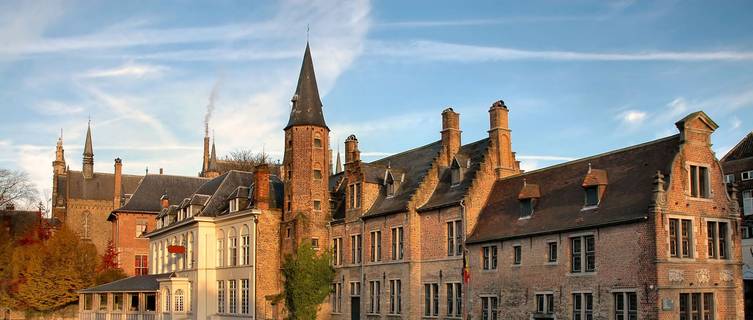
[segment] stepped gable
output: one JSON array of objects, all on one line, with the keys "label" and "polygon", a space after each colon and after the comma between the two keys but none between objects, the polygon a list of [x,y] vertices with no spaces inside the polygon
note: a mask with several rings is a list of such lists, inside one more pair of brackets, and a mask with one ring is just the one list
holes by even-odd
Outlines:
[{"label": "stepped gable", "polygon": [[[636,190],[652,190],[652,184],[657,171],[665,172],[665,182],[669,183],[670,166],[681,144],[679,135],[674,135],[669,137],[630,147],[513,176],[496,181],[485,206],[480,213],[479,222],[468,239],[468,243],[475,243],[521,237],[635,221],[646,219],[652,196],[651,192],[636,192]],[[609,182],[606,191],[597,208],[584,210],[584,189],[582,184],[588,172],[589,164],[595,169],[605,170],[609,176]],[[518,197],[524,183],[537,184],[540,188],[540,194],[530,218],[520,219],[520,203]]]}]

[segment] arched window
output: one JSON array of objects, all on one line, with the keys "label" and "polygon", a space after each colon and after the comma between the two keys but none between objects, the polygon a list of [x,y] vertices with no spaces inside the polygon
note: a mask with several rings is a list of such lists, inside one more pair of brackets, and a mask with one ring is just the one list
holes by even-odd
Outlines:
[{"label": "arched window", "polygon": [[[169,248],[168,250],[168,256],[170,263],[170,270],[173,271],[177,271],[180,265],[179,264],[179,256],[175,254],[169,252]],[[174,246],[179,244],[177,236],[174,236],[170,244]]]},{"label": "arched window", "polygon": [[164,302],[165,300],[164,308],[163,312],[168,313],[171,311],[170,295],[170,291],[167,287],[164,291]]},{"label": "arched window", "polygon": [[231,228],[229,232],[228,239],[228,255],[229,261],[228,266],[234,266],[238,265],[238,240],[235,228]]},{"label": "arched window", "polygon": [[90,226],[91,220],[91,214],[88,210],[83,213],[82,220],[82,232],[81,237],[84,239],[90,239],[90,232],[91,224]]},{"label": "arched window", "polygon": [[188,267],[189,269],[194,268],[195,259],[194,258],[194,236],[193,232],[189,232],[187,251],[186,257],[188,261]]},{"label": "arched window", "polygon": [[224,232],[220,229],[217,235],[217,266],[220,267],[224,265]]},{"label": "arched window", "polygon": [[242,264],[244,265],[248,265],[251,263],[250,258],[250,240],[249,229],[247,225],[243,225],[242,232],[241,230],[242,246]]},{"label": "arched window", "polygon": [[184,310],[184,294],[182,289],[177,289],[175,292],[175,311],[178,312],[183,312]]},{"label": "arched window", "polygon": [[[180,254],[177,256],[180,262],[179,265],[180,265],[182,270],[185,270],[187,267],[187,260],[185,255],[185,251],[184,250],[184,254]],[[184,248],[187,246],[186,236],[182,234],[181,233],[180,242],[178,245],[185,247]]]}]

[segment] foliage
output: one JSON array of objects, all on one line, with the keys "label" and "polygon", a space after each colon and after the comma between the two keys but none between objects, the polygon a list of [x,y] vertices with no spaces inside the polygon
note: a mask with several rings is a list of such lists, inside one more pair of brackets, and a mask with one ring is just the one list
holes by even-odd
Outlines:
[{"label": "foliage", "polygon": [[304,242],[299,246],[295,255],[287,255],[283,264],[284,286],[284,297],[289,313],[289,320],[312,320],[316,318],[318,307],[327,297],[331,290],[331,284],[334,279],[335,271],[331,264],[332,257],[330,252],[317,253],[309,242]]},{"label": "foliage", "polygon": [[109,239],[106,250],[97,269],[99,270],[95,280],[96,285],[107,283],[128,277],[124,270],[119,267],[118,262],[118,253],[113,241]]},{"label": "foliage", "polygon": [[235,170],[253,172],[256,166],[260,164],[270,164],[270,157],[266,152],[256,153],[247,149],[239,149],[234,151],[233,151],[228,155],[224,157],[224,163],[222,164],[224,171]]},{"label": "foliage", "polygon": [[31,207],[39,200],[38,193],[26,172],[21,171],[4,169],[0,168],[0,207],[4,207],[8,205],[13,205],[22,203],[27,207]]}]

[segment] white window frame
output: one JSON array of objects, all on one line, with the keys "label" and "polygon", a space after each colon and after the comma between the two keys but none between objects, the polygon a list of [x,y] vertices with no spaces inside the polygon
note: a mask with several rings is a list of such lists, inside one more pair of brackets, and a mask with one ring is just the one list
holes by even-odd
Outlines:
[{"label": "white window frame", "polygon": [[724,177],[724,182],[727,184],[734,183],[735,181],[735,174],[725,174]]},{"label": "white window frame", "polygon": [[[616,295],[622,295],[624,305],[623,310],[623,315],[624,319],[629,319],[630,313],[628,294],[635,294],[636,298],[636,317],[640,317],[640,298],[636,289],[621,289],[619,290],[613,290],[610,292],[612,296],[612,305],[611,314],[613,318],[617,314]],[[679,309],[679,298],[677,307],[679,311]]]},{"label": "white window frame", "polygon": [[228,280],[228,307],[229,305],[228,312],[231,314],[236,314],[238,313],[237,304],[237,280]]},{"label": "white window frame", "polygon": [[218,280],[217,283],[217,313],[220,314],[224,314],[226,310],[226,300],[225,298],[226,294],[225,285],[225,281],[223,280]]},{"label": "white window frame", "polygon": [[[554,292],[552,291],[543,291],[539,292],[534,292],[534,299],[535,313],[542,315],[553,315],[555,312]],[[540,305],[539,296],[543,296],[543,305]],[[542,311],[538,311],[541,309]]]},{"label": "white window frame", "polygon": [[250,312],[250,283],[249,279],[241,279],[241,314],[249,314]]},{"label": "white window frame", "polygon": [[446,252],[448,257],[457,256],[462,256],[462,242],[464,229],[462,225],[462,220],[458,219],[454,219],[446,221],[446,244],[447,248]]},{"label": "white window frame", "polygon": [[391,244],[391,256],[392,260],[400,260],[404,259],[404,230],[403,226],[397,226],[392,228],[391,229],[391,235],[392,239]]},{"label": "white window frame", "polygon": [[741,192],[741,196],[743,203],[743,207],[741,208],[745,216],[753,215],[753,189],[748,189],[750,190],[744,190]]},{"label": "white window frame", "polygon": [[747,171],[741,172],[741,181],[753,180],[753,170],[751,170]]},{"label": "white window frame", "polygon": [[381,230],[372,230],[370,233],[370,262],[378,262],[382,261],[382,241]]},{"label": "white window frame", "polygon": [[342,265],[343,259],[343,241],[342,237],[335,237],[337,238],[333,238],[333,265],[337,266]]},{"label": "white window frame", "polygon": [[362,263],[362,259],[363,249],[362,247],[363,243],[363,239],[361,234],[352,234],[351,237],[351,260],[352,264],[358,264]]},{"label": "white window frame", "polygon": [[480,295],[481,305],[481,320],[499,320],[499,299],[497,295],[485,295]]},{"label": "white window frame", "polygon": [[[723,260],[727,260],[731,259],[732,249],[732,226],[731,221],[723,219],[706,218],[706,223],[705,227],[707,248],[707,259]],[[719,250],[720,246],[719,243],[720,239],[719,232],[719,223],[723,223],[726,224],[725,237],[725,257],[721,258]],[[714,244],[714,254],[711,256],[708,255],[708,226],[709,222],[714,224],[715,232],[713,240]]]},{"label": "white window frame", "polygon": [[390,289],[389,298],[389,315],[400,315],[402,312],[402,284],[401,279],[389,279],[389,291]]},{"label": "white window frame", "polygon": [[439,297],[440,295],[440,290],[439,283],[435,282],[429,283],[428,282],[423,284],[423,308],[423,318],[438,318],[440,311],[439,305],[440,301]]},{"label": "white window frame", "polygon": [[381,281],[377,280],[369,281],[369,307],[368,314],[376,315],[381,313],[381,307],[380,309],[381,299]]},{"label": "white window frame", "polygon": [[499,261],[499,247],[496,243],[492,245],[488,245],[482,246],[481,259],[482,270],[487,271],[493,271],[498,269]]}]

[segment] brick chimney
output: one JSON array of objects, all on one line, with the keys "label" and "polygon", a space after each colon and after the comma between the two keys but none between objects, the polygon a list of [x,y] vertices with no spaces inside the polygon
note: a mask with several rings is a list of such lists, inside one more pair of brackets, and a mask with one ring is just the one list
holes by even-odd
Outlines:
[{"label": "brick chimney", "polygon": [[263,163],[256,166],[255,170],[254,179],[254,184],[253,195],[255,203],[256,208],[261,210],[265,210],[269,209],[269,200],[270,192],[269,185],[270,177],[269,166]]},{"label": "brick chimney", "polygon": [[441,133],[442,145],[445,154],[444,165],[449,166],[453,158],[458,151],[461,145],[460,115],[460,114],[456,112],[450,107],[449,107],[442,112],[442,129]]},{"label": "brick chimney", "polygon": [[514,174],[520,171],[511,148],[511,130],[509,129],[508,118],[509,111],[504,102],[500,100],[493,103],[489,110],[490,120],[490,130],[488,131],[492,150],[492,158],[494,162],[495,172],[498,179]]},{"label": "brick chimney", "polygon": [[345,164],[347,164],[360,161],[360,151],[358,148],[358,141],[355,135],[350,135],[345,141]]},{"label": "brick chimney", "polygon": [[122,182],[122,160],[119,158],[114,158],[114,181],[113,208],[116,209],[121,206]]},{"label": "brick chimney", "polygon": [[166,190],[161,197],[160,199],[161,207],[164,208],[168,208],[170,204],[169,199]]}]

